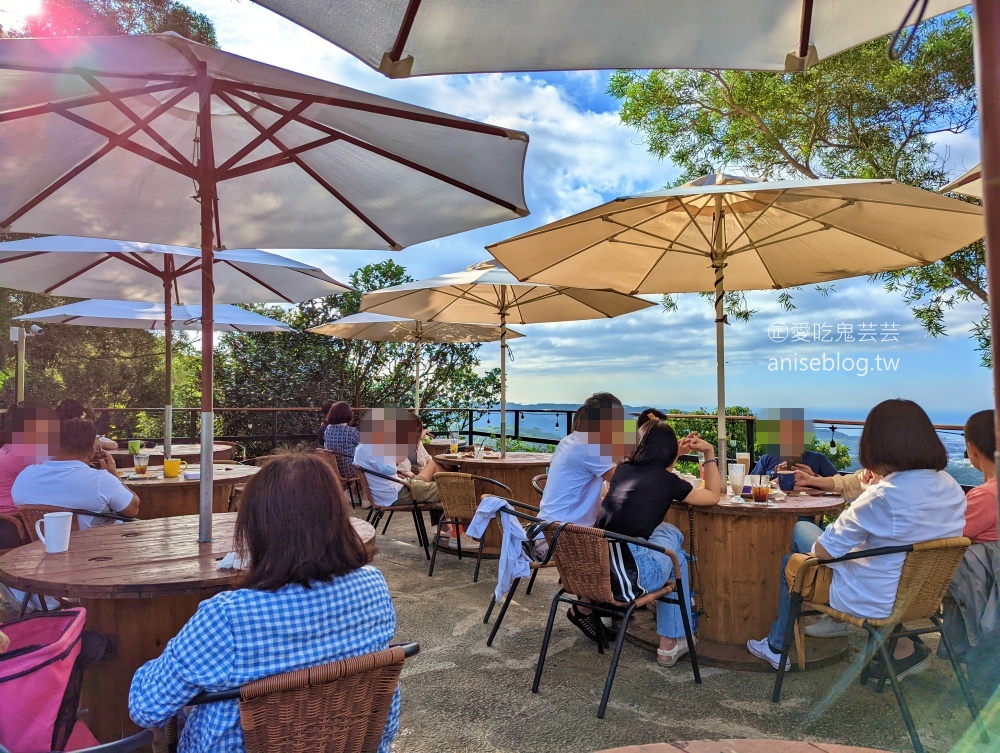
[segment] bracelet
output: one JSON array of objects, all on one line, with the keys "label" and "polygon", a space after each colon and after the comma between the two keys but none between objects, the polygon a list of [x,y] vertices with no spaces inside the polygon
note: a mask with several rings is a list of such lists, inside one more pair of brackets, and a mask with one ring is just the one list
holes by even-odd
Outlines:
[{"label": "bracelet", "polygon": [[715,463],[718,469],[718,457],[714,458],[708,459],[702,462],[702,467],[710,463]]}]

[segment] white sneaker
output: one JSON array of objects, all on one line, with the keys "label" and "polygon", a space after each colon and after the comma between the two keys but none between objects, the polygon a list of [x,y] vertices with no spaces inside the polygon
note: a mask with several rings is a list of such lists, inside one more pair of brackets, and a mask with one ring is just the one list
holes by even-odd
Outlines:
[{"label": "white sneaker", "polygon": [[810,637],[823,638],[831,638],[851,635],[851,626],[845,622],[839,622],[824,614],[818,621],[805,627],[805,634]]},{"label": "white sneaker", "polygon": [[780,661],[780,654],[771,650],[766,636],[763,640],[749,640],[746,645],[751,654],[768,662],[774,669],[778,669]]}]

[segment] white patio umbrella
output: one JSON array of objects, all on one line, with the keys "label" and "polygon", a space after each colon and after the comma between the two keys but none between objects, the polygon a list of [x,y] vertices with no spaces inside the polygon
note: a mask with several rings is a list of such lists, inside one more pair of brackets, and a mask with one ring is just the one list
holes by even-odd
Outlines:
[{"label": "white patio umbrella", "polygon": [[[735,69],[795,71],[856,45],[896,30],[911,11],[912,0],[652,0],[620,0],[612,3],[599,0],[397,0],[253,0],[325,38],[391,78],[451,73],[637,68]],[[924,18],[944,13],[968,4],[960,0],[928,0]]]},{"label": "white patio umbrella", "polygon": [[[497,341],[502,337],[501,327],[455,322],[423,321],[368,312],[362,312],[341,318],[333,322],[308,329],[307,332],[333,337],[347,339],[401,343],[413,343],[415,371],[414,410],[419,414],[420,404],[421,347],[424,343],[476,343]],[[524,336],[512,330],[506,330],[506,338],[516,338]]]},{"label": "white patio umbrella", "polygon": [[[521,177],[528,138],[525,134],[382,98],[233,55],[168,33],[143,36],[0,40],[0,181],[0,230],[79,235],[175,244],[197,244],[202,253],[202,304],[207,328],[213,305],[214,253],[227,247],[394,249],[527,214]],[[203,346],[201,519],[199,541],[211,539],[211,448],[213,443],[212,348]]]},{"label": "white patio umbrella", "polygon": [[[165,330],[168,326],[175,331],[181,330],[198,331],[202,329],[201,306],[172,305],[172,319],[167,322],[164,304],[113,300],[94,300],[81,301],[14,317],[15,321],[49,324],[153,330]],[[245,333],[250,332],[290,332],[295,331],[287,324],[237,306],[226,304],[215,304],[213,314],[213,329],[217,332]]]},{"label": "white patio umbrella", "polygon": [[715,173],[674,189],[624,197],[493,245],[487,249],[519,279],[561,285],[610,287],[628,294],[660,294],[686,292],[714,292],[717,349],[718,421],[720,467],[726,457],[724,336],[724,291],[780,289],[933,263],[983,235],[982,208],[890,180],[818,180],[765,182]]},{"label": "white patio umbrella", "polygon": [[[165,457],[170,457],[172,428],[172,330],[176,324],[192,318],[173,311],[179,304],[202,300],[201,251],[192,248],[71,236],[50,236],[0,243],[0,282],[8,288],[46,294],[85,298],[112,295],[135,301],[161,299],[159,319],[164,319],[167,383],[166,387],[164,447]],[[290,303],[350,291],[350,287],[331,278],[318,268],[259,249],[235,249],[214,254],[214,300],[220,303]],[[121,301],[74,303],[72,307],[92,306],[88,310],[97,311],[97,303],[118,304],[118,308],[104,306],[100,315],[122,321],[136,321],[136,311],[126,311],[121,307],[137,305]],[[213,313],[221,308],[213,305]],[[103,326],[130,326],[111,324]]]},{"label": "white patio umbrella", "polygon": [[981,165],[976,165],[961,176],[939,190],[942,193],[957,193],[981,199],[983,198],[983,187]]},{"label": "white patio umbrella", "polygon": [[363,294],[361,311],[416,318],[425,321],[460,322],[476,322],[499,325],[501,349],[501,454],[506,455],[506,346],[508,321],[520,324],[612,318],[649,307],[654,303],[609,290],[557,286],[520,281],[492,259],[469,267],[463,271],[387,288]]}]

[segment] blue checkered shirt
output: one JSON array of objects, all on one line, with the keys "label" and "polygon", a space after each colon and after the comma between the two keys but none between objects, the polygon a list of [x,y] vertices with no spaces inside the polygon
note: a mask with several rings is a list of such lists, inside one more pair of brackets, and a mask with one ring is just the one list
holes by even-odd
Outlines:
[{"label": "blue checkered shirt", "polygon": [[[395,612],[385,579],[377,569],[367,566],[328,582],[313,582],[311,589],[292,583],[273,592],[249,589],[224,592],[204,601],[177,636],[170,640],[160,657],[143,665],[134,675],[129,698],[130,716],[142,727],[161,727],[199,692],[230,689],[266,676],[327,663],[386,648],[396,630]],[[245,747],[236,700],[193,707],[181,736],[179,750],[183,753],[243,753]],[[400,694],[397,686],[378,753],[387,753],[398,730]]]}]

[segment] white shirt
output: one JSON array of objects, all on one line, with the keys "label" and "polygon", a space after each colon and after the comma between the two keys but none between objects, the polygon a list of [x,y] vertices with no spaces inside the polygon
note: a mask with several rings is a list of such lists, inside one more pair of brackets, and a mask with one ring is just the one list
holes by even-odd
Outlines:
[{"label": "white shirt", "polygon": [[[360,444],[355,448],[354,457],[354,464],[393,478],[398,478],[396,458],[374,453],[370,445]],[[390,506],[397,500],[399,491],[403,486],[373,474],[366,474],[366,479],[375,503],[381,506]]]},{"label": "white shirt", "polygon": [[[120,512],[131,504],[133,495],[115,475],[105,470],[95,469],[78,460],[63,461],[47,460],[42,463],[25,468],[16,478],[11,491],[11,495],[15,505],[43,505],[103,512]],[[114,522],[109,520],[80,515],[78,519],[79,530]]]},{"label": "white shirt", "polygon": [[[907,545],[935,539],[961,536],[965,525],[966,498],[960,486],[948,473],[929,470],[913,470],[889,474],[876,484],[869,486],[821,535],[818,542],[834,558],[852,552],[888,546]],[[881,619],[891,615],[905,554],[900,553],[833,564],[830,606],[856,616]]]},{"label": "white shirt", "polygon": [[422,469],[431,458],[422,441],[417,443],[417,446],[412,454],[416,459],[416,465],[411,461],[410,457],[404,458],[401,462],[397,464],[397,469],[401,472],[415,473]]},{"label": "white shirt", "polygon": [[559,442],[551,461],[541,502],[539,515],[543,520],[564,522],[585,526],[593,526],[597,519],[600,506],[603,475],[614,466],[613,458],[601,454],[600,445],[589,442],[589,434],[582,432],[573,432]]}]

